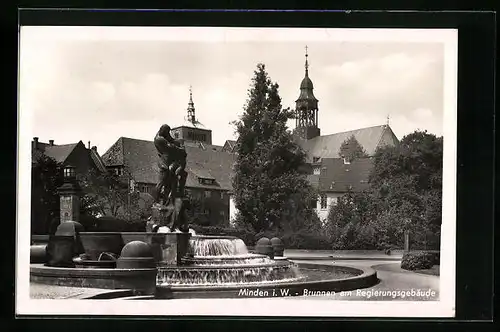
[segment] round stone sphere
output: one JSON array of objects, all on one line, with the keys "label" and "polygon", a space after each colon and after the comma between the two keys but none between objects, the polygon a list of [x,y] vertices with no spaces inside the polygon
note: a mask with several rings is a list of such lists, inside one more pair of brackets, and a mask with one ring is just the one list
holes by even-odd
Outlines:
[{"label": "round stone sphere", "polygon": [[266,255],[270,257],[271,259],[274,258],[274,252],[273,247],[270,240],[268,238],[264,237],[260,239],[256,243],[255,247],[255,251],[256,253]]},{"label": "round stone sphere", "polygon": [[274,256],[278,257],[282,257],[284,252],[284,245],[280,238],[275,237],[270,240],[273,248],[274,254]]},{"label": "round stone sphere", "polygon": [[64,221],[66,222],[61,222],[61,223],[57,228],[55,234],[55,235],[62,236],[75,236],[79,233],[84,231],[84,227],[78,222],[74,221]]},{"label": "round stone sphere", "polygon": [[283,245],[283,243],[280,238],[276,237],[273,237],[270,241],[273,246],[279,245]]},{"label": "round stone sphere", "polygon": [[271,244],[271,242],[267,237],[263,237],[256,242],[256,246],[269,245]]},{"label": "round stone sphere", "polygon": [[128,243],[123,247],[123,248],[120,255],[121,258],[137,258],[141,257],[141,258],[145,257],[149,258],[150,257],[154,257],[153,252],[151,246],[144,242],[140,241],[132,241]]}]

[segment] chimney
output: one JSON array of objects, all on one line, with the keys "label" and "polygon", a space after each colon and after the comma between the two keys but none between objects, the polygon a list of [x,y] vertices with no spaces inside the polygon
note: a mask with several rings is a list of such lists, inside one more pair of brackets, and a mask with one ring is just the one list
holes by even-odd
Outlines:
[{"label": "chimney", "polygon": [[34,149],[38,149],[38,142],[39,138],[38,137],[34,137],[33,140],[33,145]]},{"label": "chimney", "polygon": [[54,146],[54,140],[49,140],[49,144],[50,146]]},{"label": "chimney", "polygon": [[91,143],[92,142],[88,141],[88,149],[91,149]]},{"label": "chimney", "polygon": [[96,146],[92,146],[91,149],[95,152],[97,153],[97,147]]}]

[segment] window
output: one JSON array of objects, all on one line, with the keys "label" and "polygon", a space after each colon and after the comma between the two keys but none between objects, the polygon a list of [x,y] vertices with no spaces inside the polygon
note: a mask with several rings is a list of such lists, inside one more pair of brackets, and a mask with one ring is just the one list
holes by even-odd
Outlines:
[{"label": "window", "polygon": [[143,193],[150,193],[150,187],[147,185],[141,185],[140,188],[140,192]]},{"label": "window", "polygon": [[311,208],[316,209],[317,207],[317,200],[314,200],[314,199],[310,201],[310,206]]},{"label": "window", "polygon": [[207,190],[205,190],[205,198],[210,198],[211,196],[211,191]]},{"label": "window", "polygon": [[121,168],[116,168],[115,170],[115,174],[119,176],[123,175],[123,172]]},{"label": "window", "polygon": [[327,207],[327,198],[326,194],[322,194],[321,197],[321,209],[326,209]]},{"label": "window", "polygon": [[313,174],[318,175],[320,175],[321,168],[319,167],[315,167],[313,171]]},{"label": "window", "polygon": [[176,132],[175,131],[174,136],[177,140],[179,138],[179,134],[180,133]]},{"label": "window", "polygon": [[214,179],[209,179],[199,178],[199,182],[202,184],[209,185],[213,185],[214,183]]},{"label": "window", "polygon": [[64,171],[64,175],[65,179],[66,177],[70,177],[71,175],[71,169],[67,168],[64,168],[63,173]]},{"label": "window", "polygon": [[320,161],[320,157],[313,157],[313,163],[318,163]]},{"label": "window", "polygon": [[224,192],[222,191],[220,191],[220,197],[222,201],[224,198]]}]

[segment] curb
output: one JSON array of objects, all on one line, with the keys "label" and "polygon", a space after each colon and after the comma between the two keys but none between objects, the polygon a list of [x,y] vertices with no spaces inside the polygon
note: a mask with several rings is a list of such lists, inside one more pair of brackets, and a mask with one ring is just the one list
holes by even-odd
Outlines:
[{"label": "curb", "polygon": [[314,256],[288,256],[286,257],[290,260],[304,261],[313,260],[326,260],[341,261],[352,260],[385,261],[399,261],[403,258],[401,257],[341,257],[327,256],[329,257],[321,256],[316,257]]}]

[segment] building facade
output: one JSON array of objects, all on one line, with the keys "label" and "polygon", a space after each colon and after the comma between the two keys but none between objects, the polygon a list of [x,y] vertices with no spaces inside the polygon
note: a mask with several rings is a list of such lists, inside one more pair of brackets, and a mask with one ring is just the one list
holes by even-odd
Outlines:
[{"label": "building facade", "polygon": [[[373,164],[371,158],[379,146],[395,146],[399,141],[388,124],[323,135],[321,133],[319,122],[319,101],[314,94],[314,86],[309,74],[308,55],[306,51],[305,68],[305,75],[300,85],[299,98],[295,101],[296,125],[293,132],[296,140],[306,153],[307,163],[310,170],[309,180],[320,192],[316,208],[320,219],[326,220],[330,206],[336,203],[337,199],[349,191],[360,191],[368,188],[368,177]],[[235,159],[236,142],[228,139],[223,146],[212,145],[212,131],[204,126],[197,120],[191,88],[185,123],[170,130],[174,138],[183,140],[188,155],[187,166],[188,175],[186,186],[188,194],[199,202],[201,211],[209,220],[210,225],[228,224],[235,216],[237,212],[232,196],[231,176]],[[121,137],[109,149],[102,157],[107,168],[119,175],[128,174],[140,191],[145,194],[151,194],[158,180],[157,153],[152,141]],[[340,155],[340,148],[343,142],[353,136],[365,151],[368,157],[350,161],[343,160]]]},{"label": "building facade", "polygon": [[[231,176],[234,160],[234,154],[230,151],[231,141],[226,142],[224,146],[212,145],[212,131],[206,128],[196,119],[193,99],[191,90],[188,106],[188,115],[185,119],[185,123],[171,130],[172,136],[177,139],[182,139],[188,156],[186,170],[188,174],[186,182],[186,193],[195,203],[195,218],[205,225],[229,225],[230,216]],[[153,140],[143,140],[125,137],[121,137],[103,154],[102,158],[107,168],[119,175],[126,175],[133,181],[135,188],[145,195],[151,195],[159,179],[158,156]]]},{"label": "building facade", "polygon": [[[90,141],[87,148],[81,141],[71,144],[56,145],[52,139],[47,143],[41,142],[38,137],[34,137],[32,144],[32,175],[34,176],[31,189],[31,234],[49,234],[52,227],[57,227],[60,221],[71,219],[78,219],[79,215],[79,208],[78,195],[74,195],[69,192],[67,186],[58,187],[59,195],[54,193],[55,196],[47,196],[47,190],[52,190],[54,185],[58,186],[62,185],[62,178],[70,176],[83,175],[92,170],[100,172],[106,172],[106,168],[95,146],[91,148]],[[44,170],[43,165],[38,164],[42,156],[48,157],[54,160],[62,166],[60,175],[61,183],[57,184],[60,181],[52,175],[48,177],[43,174]],[[38,165],[43,168],[36,169]]]}]

